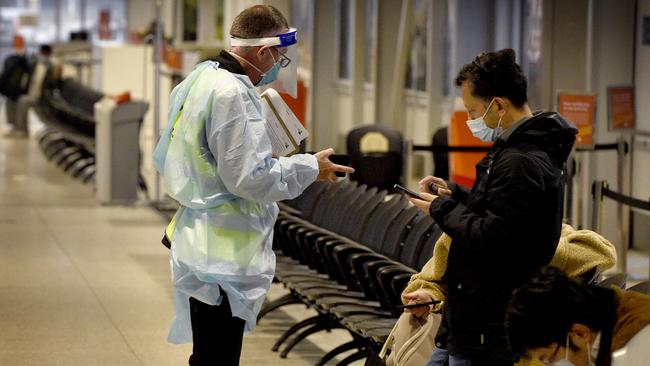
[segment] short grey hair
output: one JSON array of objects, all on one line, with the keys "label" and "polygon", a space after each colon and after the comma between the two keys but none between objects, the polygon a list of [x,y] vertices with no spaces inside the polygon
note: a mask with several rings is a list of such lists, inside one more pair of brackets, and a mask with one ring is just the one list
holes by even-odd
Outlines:
[{"label": "short grey hair", "polygon": [[259,38],[273,36],[279,33],[284,29],[289,29],[288,21],[278,9],[270,5],[255,5],[244,10],[237,15],[232,24],[230,31],[230,35],[237,38]]}]

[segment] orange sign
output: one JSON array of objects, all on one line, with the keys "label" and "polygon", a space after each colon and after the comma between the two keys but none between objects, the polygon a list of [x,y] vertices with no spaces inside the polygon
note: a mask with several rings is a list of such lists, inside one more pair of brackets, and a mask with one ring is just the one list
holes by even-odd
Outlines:
[{"label": "orange sign", "polygon": [[593,135],[596,107],[596,96],[592,94],[580,94],[558,93],[558,111],[562,116],[575,125],[578,130],[578,134],[576,138],[576,145],[593,145]]},{"label": "orange sign", "polygon": [[634,87],[629,86],[608,87],[609,126],[610,130],[625,129],[635,129]]},{"label": "orange sign", "polygon": [[[485,156],[485,152],[456,152],[454,153],[449,153],[449,167],[451,180],[467,187],[472,187],[476,178],[476,170],[475,165]],[[466,123],[468,119],[468,115],[466,111],[457,111],[453,113],[450,125],[448,131],[448,140],[450,146],[492,146],[491,142],[487,143],[481,141],[473,136]]]}]

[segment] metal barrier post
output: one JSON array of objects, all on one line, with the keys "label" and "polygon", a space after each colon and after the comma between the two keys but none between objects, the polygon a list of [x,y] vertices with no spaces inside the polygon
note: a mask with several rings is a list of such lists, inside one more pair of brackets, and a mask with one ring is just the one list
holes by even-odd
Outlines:
[{"label": "metal barrier post", "polygon": [[[403,162],[403,167],[402,172],[404,180],[402,183],[406,186],[409,187],[413,178],[412,175],[413,171],[414,155],[413,143],[412,140],[406,140],[405,138],[404,145],[404,150],[406,151],[406,155]],[[419,177],[419,179],[423,177]]]},{"label": "metal barrier post", "polygon": [[[622,202],[617,202],[619,241],[619,248],[618,252],[619,256],[616,265],[618,271],[620,272],[627,273],[627,254],[629,242],[628,231],[628,221],[626,218],[625,211],[629,212],[629,208],[626,209]],[[626,142],[622,135],[618,138],[617,145],[617,191],[625,195],[624,184],[626,165],[626,157],[627,153],[626,148]]]},{"label": "metal barrier post", "polygon": [[575,167],[576,162],[574,156],[576,152],[572,152],[568,159],[566,163],[565,188],[565,213],[564,217],[570,225],[575,225],[573,218],[574,187]]},{"label": "metal barrier post", "polygon": [[594,181],[592,188],[593,188],[593,206],[591,222],[591,226],[593,231],[600,233],[602,224],[601,216],[602,218],[603,200],[603,188],[606,182],[602,181]]}]

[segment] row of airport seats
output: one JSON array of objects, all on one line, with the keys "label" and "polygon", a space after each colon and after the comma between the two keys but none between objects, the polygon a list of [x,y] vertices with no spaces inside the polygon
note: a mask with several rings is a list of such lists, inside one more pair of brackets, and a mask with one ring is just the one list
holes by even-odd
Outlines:
[{"label": "row of airport seats", "polygon": [[45,83],[54,87],[44,89],[40,99],[34,109],[40,120],[47,126],[38,139],[40,148],[48,160],[53,161],[66,172],[86,183],[92,181],[95,175],[95,133],[94,104],[103,98],[103,94],[86,87],[73,78],[66,78],[57,83]]},{"label": "row of airport seats", "polygon": [[632,291],[650,295],[650,280],[638,282],[633,285],[628,286],[628,275],[625,273],[615,272],[617,273],[608,274],[604,276],[597,284],[603,287],[608,287],[615,286],[628,291]]},{"label": "row of airport seats", "polygon": [[386,191],[347,180],[334,183],[314,183],[298,199],[281,203],[281,211],[275,227],[274,244],[277,255],[276,279],[290,291],[287,295],[264,306],[259,315],[258,321],[271,311],[288,304],[304,303],[316,310],[317,314],[290,327],[273,346],[275,352],[282,348],[280,356],[284,359],[294,346],[311,334],[336,328],[344,328],[351,334],[353,340],[335,348],[322,357],[317,365],[323,365],[342,353],[352,350],[357,351],[342,360],[338,365],[345,365],[366,357],[369,347],[381,347],[401,312],[396,307],[401,304],[400,295],[411,275],[420,270],[433,253],[433,247],[442,232],[430,217],[409,204],[403,195],[388,196]]}]

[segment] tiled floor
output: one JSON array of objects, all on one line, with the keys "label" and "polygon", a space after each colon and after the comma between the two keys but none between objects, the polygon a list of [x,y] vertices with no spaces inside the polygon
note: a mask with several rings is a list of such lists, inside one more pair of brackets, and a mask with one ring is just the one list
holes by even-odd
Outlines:
[{"label": "tiled floor", "polygon": [[[100,206],[95,203],[92,185],[84,185],[63,173],[53,164],[46,161],[33,140],[11,140],[0,137],[0,365],[186,365],[191,348],[187,345],[171,345],[165,340],[173,312],[167,255],[159,240],[165,221],[154,211],[147,206],[125,207]],[[315,335],[299,345],[285,360],[269,350],[277,337],[294,321],[312,314],[303,307],[294,305],[271,314],[261,322],[256,331],[245,337],[241,365],[280,365],[293,366],[312,365],[328,350],[350,338],[343,330]],[[272,289],[270,298],[282,295],[283,290],[279,286]]]}]

